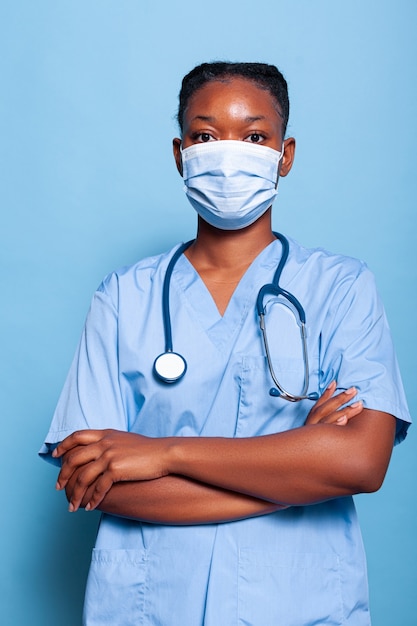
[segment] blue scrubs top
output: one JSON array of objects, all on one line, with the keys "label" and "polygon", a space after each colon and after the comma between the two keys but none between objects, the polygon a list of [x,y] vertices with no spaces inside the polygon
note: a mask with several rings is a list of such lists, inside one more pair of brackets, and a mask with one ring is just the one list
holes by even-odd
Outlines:
[{"label": "blue scrubs top", "polygon": [[[255,306],[258,289],[271,280],[281,257],[281,243],[275,240],[255,259],[240,282],[222,318],[204,284],[188,260],[182,255],[173,271],[170,292],[174,350],[185,356],[189,367],[183,379],[176,384],[164,384],[153,376],[153,361],[165,348],[160,295],[166,269],[173,252],[147,259],[108,276],[95,293],[84,331],[41,453],[48,457],[55,444],[77,429],[115,428],[152,436],[201,436],[250,437],[275,433],[302,426],[313,402],[291,403],[268,394],[272,384],[266,362]],[[190,526],[170,526],[138,522],[103,514],[87,583],[84,623],[90,625],[232,626],[295,626],[332,625],[369,626],[366,565],[360,532],[352,498],[344,497],[314,505],[293,507],[279,512],[236,522]],[[397,441],[403,440],[410,420],[385,314],[374,286],[374,279],[364,263],[319,249],[307,250],[290,239],[290,253],[280,283],[300,300],[307,314],[310,391],[322,392],[334,378],[341,389],[356,386],[366,407],[393,414],[397,419]],[[288,307],[271,307],[266,298],[268,337],[275,370],[282,385],[292,393],[300,393],[303,383],[303,362],[298,328]]]}]

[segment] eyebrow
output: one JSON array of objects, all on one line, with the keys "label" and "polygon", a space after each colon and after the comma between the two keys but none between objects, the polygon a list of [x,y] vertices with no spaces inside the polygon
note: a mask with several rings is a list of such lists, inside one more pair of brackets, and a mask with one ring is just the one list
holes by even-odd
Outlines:
[{"label": "eyebrow", "polygon": [[208,116],[198,115],[191,120],[192,121],[198,120],[208,122],[214,122],[216,118],[212,116]]},{"label": "eyebrow", "polygon": [[[199,120],[211,123],[216,121],[216,118],[212,116],[196,115],[191,121]],[[260,116],[249,116],[245,118],[245,122],[249,124],[257,121],[261,121],[266,119],[266,117],[262,115],[258,115]],[[283,118],[281,112],[277,110],[277,113],[281,116],[279,117]]]},{"label": "eyebrow", "polygon": [[258,115],[260,116],[249,116],[245,118],[245,122],[249,124],[254,122],[261,121],[266,119],[266,117],[262,115]]}]

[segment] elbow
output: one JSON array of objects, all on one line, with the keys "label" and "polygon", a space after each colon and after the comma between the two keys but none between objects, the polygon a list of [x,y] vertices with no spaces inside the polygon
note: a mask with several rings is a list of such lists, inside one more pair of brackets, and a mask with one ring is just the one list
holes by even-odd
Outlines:
[{"label": "elbow", "polygon": [[380,413],[368,411],[364,417],[370,426],[367,433],[358,438],[345,456],[346,462],[345,468],[346,472],[345,476],[350,476],[353,488],[352,493],[372,493],[378,491],[383,484],[390,460],[393,448],[395,432],[395,419],[391,416],[382,416],[392,418],[382,420]]},{"label": "elbow", "polygon": [[375,462],[371,459],[364,458],[361,463],[356,462],[354,467],[350,473],[351,478],[350,483],[350,489],[352,494],[365,493],[374,493],[380,489],[384,481],[388,465]]},{"label": "elbow", "polygon": [[376,472],[371,472],[367,475],[362,477],[362,480],[358,482],[356,493],[373,493],[378,491],[382,486],[385,477],[385,473],[383,474]]}]

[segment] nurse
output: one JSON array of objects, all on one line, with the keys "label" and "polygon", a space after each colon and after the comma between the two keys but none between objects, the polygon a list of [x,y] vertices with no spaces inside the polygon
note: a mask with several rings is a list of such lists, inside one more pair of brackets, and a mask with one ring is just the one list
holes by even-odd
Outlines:
[{"label": "nurse", "polygon": [[[167,285],[174,350],[186,358],[187,371],[174,382],[162,381],[154,364],[168,327],[162,311],[162,294],[168,267],[176,249],[108,275],[95,293],[80,343],[41,453],[61,466],[56,487],[66,491],[70,511],[100,509],[102,516],[88,580],[84,614],[84,624],[191,626],[268,625],[305,626],[348,623],[352,626],[370,626],[365,559],[352,494],[378,490],[384,479],[394,442],[403,440],[410,420],[386,319],[371,274],[363,262],[317,249],[308,251],[290,238],[277,238],[271,227],[271,206],[278,189],[278,180],[291,172],[296,140],[285,137],[289,108],[286,80],[274,66],[255,63],[213,63],[198,66],[183,79],[178,115],[181,136],[173,140],[174,158],[189,200],[198,213],[197,237],[177,258]],[[270,283],[280,266],[280,287],[292,297],[288,300],[269,290],[263,302],[272,370],[282,387],[294,396],[310,396],[294,403],[274,388],[255,309],[259,288]],[[306,317],[306,361],[299,332],[300,319],[293,300],[301,304]]]}]

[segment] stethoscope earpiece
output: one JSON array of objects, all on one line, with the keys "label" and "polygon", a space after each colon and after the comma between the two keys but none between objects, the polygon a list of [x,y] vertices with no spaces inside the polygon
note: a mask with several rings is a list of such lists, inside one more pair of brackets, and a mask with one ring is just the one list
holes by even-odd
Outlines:
[{"label": "stethoscope earpiece", "polygon": [[302,399],[306,399],[316,401],[319,399],[319,394],[316,392],[309,393],[302,397],[298,396],[294,396],[286,392],[280,392],[277,388],[273,387],[269,390],[269,395],[273,397],[280,397],[291,402],[296,402]]}]

